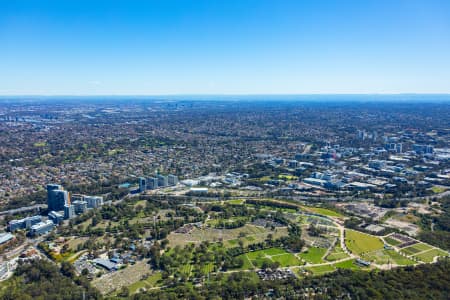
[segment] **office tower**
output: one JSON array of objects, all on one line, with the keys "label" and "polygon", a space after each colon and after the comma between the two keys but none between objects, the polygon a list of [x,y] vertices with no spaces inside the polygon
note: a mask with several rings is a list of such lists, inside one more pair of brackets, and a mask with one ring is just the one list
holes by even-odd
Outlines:
[{"label": "office tower", "polygon": [[153,178],[149,178],[147,182],[148,182],[148,189],[154,189],[158,188],[158,178],[152,177]]},{"label": "office tower", "polygon": [[[63,190],[63,188],[61,185],[55,184],[48,184],[47,187],[47,203],[50,210],[56,210],[54,206],[57,206],[56,201],[55,203],[54,195],[53,191],[58,190]],[[60,208],[59,210],[61,210]]]},{"label": "office tower", "polygon": [[298,166],[298,161],[296,160],[291,160],[290,162],[289,160],[288,167],[291,168],[297,168]]},{"label": "office tower", "polygon": [[158,180],[158,187],[164,187],[168,186],[168,180],[167,176],[159,175],[157,176]]},{"label": "office tower", "polygon": [[59,211],[64,209],[64,205],[68,203],[70,201],[69,198],[69,194],[67,191],[61,190],[53,190],[49,192],[48,207],[49,210]]},{"label": "office tower", "polygon": [[69,203],[69,204],[64,205],[64,219],[70,219],[74,217],[75,215],[75,207]]},{"label": "office tower", "polygon": [[85,212],[86,212],[87,208],[87,202],[85,201],[76,200],[78,201],[73,201],[72,204],[74,207],[76,215],[77,214],[81,214]]},{"label": "office tower", "polygon": [[177,185],[178,183],[178,177],[174,175],[168,175],[168,185],[173,186]]},{"label": "office tower", "polygon": [[147,187],[147,185],[146,178],[142,177],[140,177],[139,180],[139,190],[141,193],[146,191]]},{"label": "office tower", "polygon": [[103,197],[97,196],[84,196],[84,199],[87,203],[87,207],[90,208],[97,208],[103,205]]}]

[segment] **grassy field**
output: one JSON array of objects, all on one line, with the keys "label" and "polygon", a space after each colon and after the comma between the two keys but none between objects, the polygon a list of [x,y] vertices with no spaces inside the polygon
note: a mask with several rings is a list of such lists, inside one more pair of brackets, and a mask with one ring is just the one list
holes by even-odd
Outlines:
[{"label": "grassy field", "polygon": [[348,260],[334,264],[332,265],[335,266],[337,268],[343,269],[360,270],[361,268],[353,262],[356,260],[352,259],[350,260]]},{"label": "grassy field", "polygon": [[238,256],[240,258],[242,258],[244,263],[242,267],[238,269],[244,270],[248,270],[253,268],[253,267],[249,259],[246,254],[243,254]]},{"label": "grassy field", "polygon": [[363,259],[374,262],[377,264],[385,264],[394,263],[398,265],[411,265],[415,264],[415,262],[401,255],[393,250],[389,250],[381,249],[362,255]]},{"label": "grassy field", "polygon": [[287,180],[298,180],[298,178],[299,177],[288,174],[280,174],[279,176],[278,174],[278,179]]},{"label": "grassy field", "polygon": [[162,276],[160,272],[158,272],[153,274],[146,279],[139,281],[136,282],[132,284],[128,287],[130,294],[133,294],[137,292],[142,288],[147,288],[145,289],[151,288],[157,286],[158,281],[161,280]]},{"label": "grassy field", "polygon": [[429,263],[433,261],[434,257],[439,256],[448,256],[448,253],[439,249],[432,249],[414,256],[415,257],[424,262]]},{"label": "grassy field", "polygon": [[345,240],[346,245],[351,252],[359,255],[367,252],[371,252],[380,249],[382,249],[384,245],[382,241],[377,237],[366,234],[356,231],[347,229],[345,232],[346,233]]},{"label": "grassy field", "polygon": [[273,256],[271,258],[272,261],[279,262],[281,267],[285,267],[302,265],[303,263],[294,255],[290,253],[286,253],[288,254],[285,254]]},{"label": "grassy field", "polygon": [[385,237],[384,239],[386,243],[390,244],[388,245],[396,246],[401,244],[403,242],[401,242],[390,237]]},{"label": "grassy field", "polygon": [[316,207],[304,207],[305,209],[311,212],[326,216],[333,217],[342,217],[344,216],[340,213],[326,208]]},{"label": "grassy field", "polygon": [[[260,250],[256,251],[247,253],[246,255],[253,265],[260,267],[265,262],[279,262],[281,267],[296,266],[303,264],[296,256],[282,249],[278,248],[268,248],[270,249]],[[244,264],[245,266],[245,261]]]},{"label": "grassy field", "polygon": [[270,256],[282,254],[286,254],[287,252],[285,250],[278,248],[270,248],[262,251],[265,253],[265,254]]},{"label": "grassy field", "polygon": [[244,245],[248,245],[254,243],[261,242],[265,240],[268,234],[272,234],[274,239],[279,238],[288,234],[286,227],[282,228],[277,228],[273,231],[269,228],[265,228],[246,224],[245,226],[233,229],[227,229],[205,228],[206,229],[195,228],[189,233],[185,234],[171,233],[168,237],[171,247],[175,247],[177,245],[183,246],[190,243],[195,243],[197,244],[203,241],[218,242],[222,239],[225,247],[234,247],[237,245],[240,234],[242,233],[245,237],[240,239],[244,242]]},{"label": "grassy field", "polygon": [[304,268],[309,271],[314,275],[322,275],[328,273],[333,272],[337,269],[332,265],[323,265],[321,266],[317,266]]},{"label": "grassy field", "polygon": [[203,274],[207,274],[210,273],[214,271],[214,265],[213,263],[209,263],[205,265],[201,270],[201,271]]},{"label": "grassy field", "polygon": [[393,250],[384,250],[391,258],[395,264],[400,265],[411,265],[415,264],[415,262],[401,255],[395,251]]},{"label": "grassy field", "polygon": [[75,253],[72,255],[66,258],[65,260],[71,263],[74,263],[79,257],[85,253],[89,252],[87,251],[89,250],[82,250],[82,251]]},{"label": "grassy field", "polygon": [[191,270],[192,272],[193,266],[190,264],[187,264],[183,265],[180,269],[180,271],[181,273],[187,275],[185,276],[190,276],[191,274]]},{"label": "grassy field", "polygon": [[68,242],[69,248],[72,251],[76,251],[79,244],[81,244],[85,243],[88,239],[87,237],[77,237],[79,238],[74,238],[69,240]]},{"label": "grassy field", "polygon": [[228,203],[234,205],[240,205],[244,203],[244,200],[240,199],[232,199],[234,200],[230,200],[225,203]]},{"label": "grassy field", "polygon": [[342,259],[348,257],[348,256],[339,245],[336,245],[326,258],[327,261],[334,261]]},{"label": "grassy field", "polygon": [[434,186],[430,189],[434,192],[433,193],[437,194],[445,192],[447,189],[443,187],[438,186]]},{"label": "grassy field", "polygon": [[322,258],[325,254],[327,250],[324,248],[311,247],[305,252],[299,254],[300,257],[307,262],[310,263],[314,264],[321,263],[323,262]]},{"label": "grassy field", "polygon": [[408,255],[413,255],[424,251],[433,249],[432,247],[427,245],[423,243],[419,243],[405,248],[403,248],[400,250]]}]

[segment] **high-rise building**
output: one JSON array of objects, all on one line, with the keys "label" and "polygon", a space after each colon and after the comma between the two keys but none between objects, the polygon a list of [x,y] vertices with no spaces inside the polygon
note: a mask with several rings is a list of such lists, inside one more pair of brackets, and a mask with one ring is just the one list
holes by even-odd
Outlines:
[{"label": "high-rise building", "polygon": [[140,177],[139,180],[139,192],[141,192],[141,193],[146,191],[147,187],[147,182],[146,178],[142,177]]},{"label": "high-rise building", "polygon": [[152,177],[153,178],[148,178],[147,183],[148,181],[148,189],[154,189],[158,188],[158,178]]},{"label": "high-rise building", "polygon": [[74,207],[76,215],[77,214],[81,214],[85,212],[86,212],[87,208],[87,202],[85,201],[76,200],[78,201],[73,201],[72,204]]},{"label": "high-rise building", "polygon": [[178,177],[174,175],[171,174],[167,176],[168,180],[168,185],[173,186],[177,185],[178,183]]},{"label": "high-rise building", "polygon": [[69,198],[69,194],[68,192],[61,189],[58,189],[54,190],[50,190],[48,193],[48,209],[50,210],[59,211],[64,209],[64,205],[68,203],[70,201]]},{"label": "high-rise building", "polygon": [[158,187],[164,187],[168,186],[168,180],[167,176],[159,175],[157,176],[158,180]]},{"label": "high-rise building", "polygon": [[413,150],[418,154],[431,154],[435,151],[434,150],[433,146],[429,145],[425,145],[415,144],[413,146]]},{"label": "high-rise building", "polygon": [[291,168],[297,168],[298,166],[298,161],[296,160],[290,160],[288,164],[288,167]]},{"label": "high-rise building", "polygon": [[47,203],[50,210],[55,210],[53,206],[56,205],[53,191],[58,190],[63,190],[63,188],[61,185],[55,184],[47,184]]},{"label": "high-rise building", "polygon": [[99,196],[84,196],[84,199],[87,203],[87,207],[90,208],[97,208],[103,205],[103,197]]},{"label": "high-rise building", "polygon": [[75,217],[75,209],[74,205],[69,204],[65,204],[67,205],[64,205],[64,219],[70,219],[74,217]]}]

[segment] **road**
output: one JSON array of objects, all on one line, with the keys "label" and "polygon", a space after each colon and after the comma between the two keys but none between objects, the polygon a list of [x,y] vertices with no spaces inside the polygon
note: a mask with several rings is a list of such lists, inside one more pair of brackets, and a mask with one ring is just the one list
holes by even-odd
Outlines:
[{"label": "road", "polygon": [[38,210],[43,210],[47,209],[47,205],[45,204],[38,204],[30,206],[29,206],[13,209],[4,211],[0,211],[0,216],[4,215],[21,213],[22,212],[30,211],[40,209]]}]

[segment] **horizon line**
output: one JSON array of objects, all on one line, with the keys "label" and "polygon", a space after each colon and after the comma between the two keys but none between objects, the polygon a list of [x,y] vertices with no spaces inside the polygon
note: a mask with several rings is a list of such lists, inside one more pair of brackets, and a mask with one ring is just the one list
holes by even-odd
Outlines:
[{"label": "horizon line", "polygon": [[0,94],[0,97],[71,97],[147,97],[188,96],[399,96],[403,95],[418,96],[424,95],[439,96],[450,96],[450,92],[442,93],[427,93],[405,92],[398,93],[177,93],[145,94]]}]

